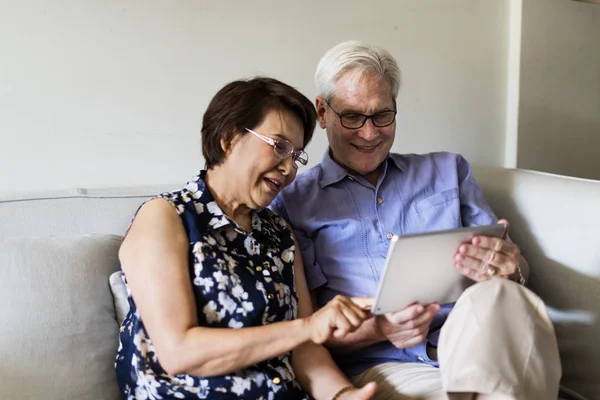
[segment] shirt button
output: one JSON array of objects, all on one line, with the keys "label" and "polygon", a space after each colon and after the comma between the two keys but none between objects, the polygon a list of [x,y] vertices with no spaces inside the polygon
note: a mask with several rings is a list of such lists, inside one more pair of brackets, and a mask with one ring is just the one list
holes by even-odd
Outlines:
[{"label": "shirt button", "polygon": [[273,379],[273,383],[275,384],[279,384],[281,381],[282,380],[278,377],[276,377]]},{"label": "shirt button", "polygon": [[383,202],[383,198],[379,197],[377,199],[377,203],[380,204],[384,203]]},{"label": "shirt button", "polygon": [[262,271],[262,267],[258,266],[257,265],[256,270],[257,272],[261,272]]},{"label": "shirt button", "polygon": [[393,238],[393,234],[390,232],[389,231],[386,235],[387,239],[391,240]]},{"label": "shirt button", "polygon": [[267,295],[267,297],[270,301],[271,300],[274,298],[274,295],[270,293]]}]

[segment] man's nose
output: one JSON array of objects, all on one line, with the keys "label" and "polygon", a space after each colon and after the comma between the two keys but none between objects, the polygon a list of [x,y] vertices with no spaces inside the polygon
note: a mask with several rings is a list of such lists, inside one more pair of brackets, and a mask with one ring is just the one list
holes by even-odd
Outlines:
[{"label": "man's nose", "polygon": [[377,129],[373,124],[371,119],[370,118],[366,120],[364,126],[359,129],[358,134],[359,137],[367,141],[371,141],[375,139],[378,135],[378,133]]}]

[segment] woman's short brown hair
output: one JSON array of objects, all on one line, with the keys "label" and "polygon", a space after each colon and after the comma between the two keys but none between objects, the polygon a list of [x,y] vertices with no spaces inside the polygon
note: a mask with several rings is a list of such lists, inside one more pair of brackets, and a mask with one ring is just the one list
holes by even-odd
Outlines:
[{"label": "woman's short brown hair", "polygon": [[220,164],[225,160],[225,153],[221,146],[221,140],[224,139],[229,145],[236,134],[248,134],[244,128],[253,129],[263,121],[269,111],[274,110],[284,110],[289,111],[298,117],[302,123],[304,132],[304,147],[308,144],[312,137],[316,124],[316,111],[310,100],[294,88],[276,79],[264,77],[257,77],[252,79],[235,81],[228,84],[218,91],[211,101],[204,115],[201,132],[202,136],[202,152],[208,169]]}]

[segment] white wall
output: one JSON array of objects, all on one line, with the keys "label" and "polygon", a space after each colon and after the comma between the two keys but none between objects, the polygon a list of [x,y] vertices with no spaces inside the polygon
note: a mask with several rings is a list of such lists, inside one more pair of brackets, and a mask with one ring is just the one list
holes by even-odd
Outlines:
[{"label": "white wall", "polygon": [[[117,186],[139,184],[186,182],[203,164],[200,153],[200,123],[204,109],[215,92],[230,80],[262,73],[283,79],[314,99],[312,78],[318,58],[330,47],[346,39],[360,39],[387,47],[398,59],[405,79],[399,100],[398,131],[394,150],[404,152],[424,152],[443,149],[462,153],[473,162],[502,166],[504,155],[507,78],[508,1],[439,0],[305,1],[164,0],[84,1],[0,0],[0,193],[51,188]],[[319,161],[326,146],[326,136],[319,130],[308,149],[312,164]]]},{"label": "white wall", "polygon": [[600,4],[592,4],[563,0],[527,0],[523,2],[522,29],[521,77],[518,158],[518,167],[600,180]]}]

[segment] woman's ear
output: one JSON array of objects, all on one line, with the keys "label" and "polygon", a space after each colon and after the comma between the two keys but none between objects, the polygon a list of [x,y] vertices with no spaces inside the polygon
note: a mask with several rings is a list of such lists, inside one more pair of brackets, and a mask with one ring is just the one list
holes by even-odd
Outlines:
[{"label": "woman's ear", "polygon": [[226,138],[221,138],[220,143],[220,145],[223,151],[226,155],[228,154],[231,148],[231,144],[227,142]]},{"label": "woman's ear", "polygon": [[236,132],[232,135],[223,137],[220,141],[220,145],[223,151],[226,155],[229,155],[232,151],[235,145],[238,143],[242,136],[241,134]]}]

